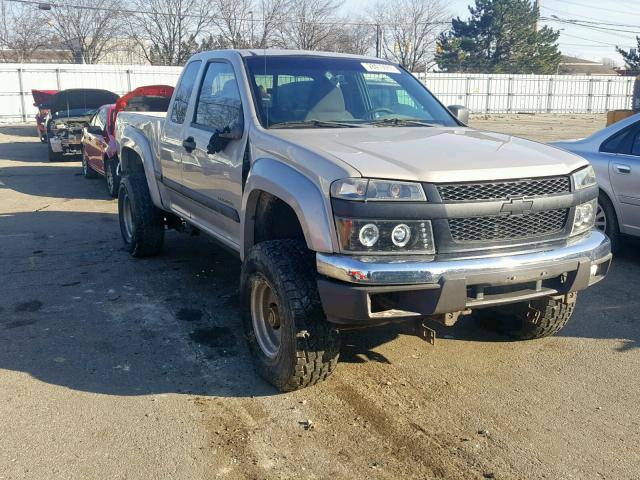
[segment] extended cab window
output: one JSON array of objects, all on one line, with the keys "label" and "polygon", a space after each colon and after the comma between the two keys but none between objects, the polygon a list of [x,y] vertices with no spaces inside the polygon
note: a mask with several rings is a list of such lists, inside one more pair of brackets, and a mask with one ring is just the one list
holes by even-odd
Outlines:
[{"label": "extended cab window", "polygon": [[230,128],[241,123],[241,100],[235,75],[232,66],[225,62],[212,62],[207,67],[198,96],[194,122],[198,125],[212,129],[221,129]]},{"label": "extended cab window", "polygon": [[183,75],[179,85],[176,91],[171,113],[170,120],[175,123],[181,124],[184,122],[190,99],[196,80],[197,75],[200,69],[201,61],[195,61],[186,66]]}]

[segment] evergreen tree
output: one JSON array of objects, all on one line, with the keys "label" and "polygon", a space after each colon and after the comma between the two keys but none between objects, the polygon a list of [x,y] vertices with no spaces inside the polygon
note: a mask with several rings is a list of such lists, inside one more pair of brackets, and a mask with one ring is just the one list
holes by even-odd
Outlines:
[{"label": "evergreen tree", "polygon": [[555,74],[560,61],[560,54],[557,43],[560,33],[546,26],[536,31],[539,13],[528,0],[475,0],[475,6],[469,6],[470,18],[466,21],[456,18],[452,20],[452,29],[440,35],[436,53],[436,60],[440,69],[449,72],[531,74]]},{"label": "evergreen tree", "polygon": [[620,54],[623,58],[628,69],[633,72],[640,73],[640,36],[637,36],[636,38],[638,45],[638,49],[631,49],[628,51],[616,47],[616,49]]}]

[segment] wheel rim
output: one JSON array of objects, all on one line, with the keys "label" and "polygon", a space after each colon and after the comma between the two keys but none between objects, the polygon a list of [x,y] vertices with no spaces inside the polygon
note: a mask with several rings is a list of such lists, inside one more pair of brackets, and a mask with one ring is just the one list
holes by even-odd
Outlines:
[{"label": "wheel rim", "polygon": [[113,190],[113,183],[114,185],[113,177],[110,166],[109,162],[105,162],[105,169],[104,167],[105,172],[106,180],[109,191],[110,192],[114,191]]},{"label": "wheel rim", "polygon": [[268,281],[262,277],[253,278],[251,293],[251,312],[253,327],[255,334],[256,340],[262,351],[268,358],[272,359],[277,356],[281,342],[281,317],[279,313],[280,308],[278,302],[275,292]]},{"label": "wheel rim", "polygon": [[598,203],[597,208],[595,220],[595,228],[603,232],[606,232],[607,226],[607,221],[606,214],[600,203]]},{"label": "wheel rim", "polygon": [[130,242],[133,237],[133,233],[134,229],[133,224],[132,212],[130,200],[127,193],[125,193],[122,200],[122,213],[123,223],[126,239]]}]

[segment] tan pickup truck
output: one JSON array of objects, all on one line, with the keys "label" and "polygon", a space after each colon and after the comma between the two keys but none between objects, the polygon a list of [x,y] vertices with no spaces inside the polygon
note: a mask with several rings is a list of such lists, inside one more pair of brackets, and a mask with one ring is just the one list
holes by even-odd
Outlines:
[{"label": "tan pickup truck", "polygon": [[315,52],[226,50],[198,53],[185,65],[167,114],[120,113],[116,126],[123,176],[119,194],[119,214],[123,240],[134,257],[159,254],[166,227],[199,229],[236,253],[244,261],[240,280],[241,304],[246,332],[257,370],[282,391],[305,387],[328,377],[338,362],[340,329],[412,320],[426,333],[425,317],[451,326],[462,315],[473,314],[481,321],[517,339],[531,339],[553,334],[563,327],[573,313],[578,292],[605,278],[611,259],[609,239],[593,227],[598,190],[593,170],[584,159],[555,148],[511,136],[470,129],[452,113],[465,114],[465,108],[447,109],[418,80],[400,66],[380,59]]}]

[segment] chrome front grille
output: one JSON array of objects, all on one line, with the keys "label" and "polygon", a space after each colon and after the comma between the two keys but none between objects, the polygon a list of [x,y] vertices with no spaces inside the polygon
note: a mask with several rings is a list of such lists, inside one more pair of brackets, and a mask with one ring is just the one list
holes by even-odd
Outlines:
[{"label": "chrome front grille", "polygon": [[455,242],[498,241],[504,241],[535,238],[560,233],[565,227],[569,213],[567,209],[545,211],[528,213],[523,215],[491,216],[449,219],[449,227],[452,238]]},{"label": "chrome front grille", "polygon": [[444,184],[437,187],[443,202],[476,201],[506,200],[513,198],[544,196],[570,192],[571,184],[568,176],[553,177],[507,181],[474,183]]}]

